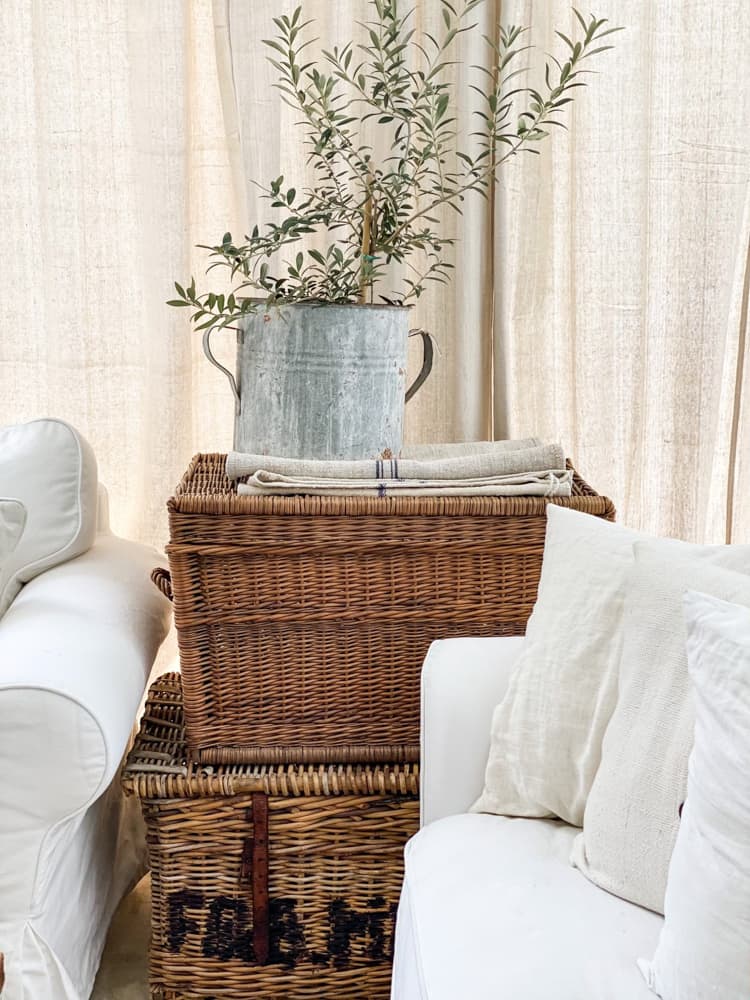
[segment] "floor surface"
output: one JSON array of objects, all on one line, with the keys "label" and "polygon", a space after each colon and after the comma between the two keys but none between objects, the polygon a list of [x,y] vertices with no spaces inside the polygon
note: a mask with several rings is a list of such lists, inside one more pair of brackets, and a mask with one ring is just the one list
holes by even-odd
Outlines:
[{"label": "floor surface", "polygon": [[143,879],[132,893],[122,901],[112,922],[91,1000],[148,1000],[148,973],[147,960],[150,918],[150,880],[148,876]]}]

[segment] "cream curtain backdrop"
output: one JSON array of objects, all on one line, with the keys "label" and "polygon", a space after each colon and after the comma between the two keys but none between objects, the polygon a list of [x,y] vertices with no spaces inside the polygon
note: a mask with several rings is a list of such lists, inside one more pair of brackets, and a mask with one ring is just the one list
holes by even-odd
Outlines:
[{"label": "cream curtain backdrop", "polygon": [[223,119],[210,3],[175,0],[2,0],[0,11],[3,58],[0,70],[0,224],[4,254],[0,300],[0,423],[9,423],[49,415],[71,420],[90,440],[99,459],[101,480],[109,486],[114,527],[124,535],[160,544],[166,542],[165,502],[193,451],[230,444],[232,407],[226,388],[200,354],[199,342],[188,331],[184,315],[163,304],[173,291],[172,280],[198,270],[198,256],[192,248],[236,215]]},{"label": "cream curtain backdrop", "polygon": [[[556,133],[538,157],[524,156],[508,164],[492,201],[467,201],[465,215],[445,220],[457,237],[455,284],[431,289],[413,319],[436,335],[441,352],[435,372],[408,409],[407,436],[413,442],[533,434],[561,440],[591,482],[614,497],[622,519],[635,528],[702,541],[724,541],[729,509],[734,540],[750,540],[747,392],[743,324],[746,315],[750,226],[750,79],[745,68],[750,36],[750,6],[741,1],[601,0],[595,12],[627,27],[575,103],[570,133]],[[289,110],[281,108],[261,40],[272,32],[272,17],[293,8],[292,0],[5,0],[0,6],[4,59],[0,74],[0,224],[5,246],[0,304],[0,423],[52,414],[71,420],[92,440],[111,491],[114,527],[124,534],[163,544],[166,536],[164,502],[193,451],[225,449],[231,443],[232,401],[225,379],[206,362],[183,312],[165,307],[174,279],[203,274],[204,257],[193,245],[247,229],[267,211],[250,179],[303,175],[304,159]],[[552,27],[572,28],[570,8],[560,0],[487,0],[479,15],[488,34],[498,21],[531,24],[531,41],[552,49]],[[366,13],[366,0],[305,0],[328,44],[347,36]],[[465,66],[487,59],[483,43],[468,38],[461,56],[459,122],[466,129],[472,105]],[[441,23],[437,0],[417,0],[417,24],[422,32]],[[227,334],[219,352],[231,364],[231,335]]]},{"label": "cream curtain backdrop", "polygon": [[[594,10],[627,29],[614,37],[615,47],[574,106],[571,132],[548,146],[542,156],[509,163],[500,191],[495,262],[496,431],[560,437],[593,483],[612,492],[622,521],[644,531],[709,542],[750,541],[750,434],[743,326],[747,321],[748,249],[750,238],[750,5],[743,0],[602,0]],[[503,0],[503,18],[533,24],[533,41],[544,49],[553,46],[551,26],[570,22],[569,4],[561,0]]]}]

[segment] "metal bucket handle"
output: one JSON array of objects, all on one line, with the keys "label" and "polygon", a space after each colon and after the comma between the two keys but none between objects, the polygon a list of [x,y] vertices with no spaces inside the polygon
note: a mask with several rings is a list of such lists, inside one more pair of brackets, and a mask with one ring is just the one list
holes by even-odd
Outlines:
[{"label": "metal bucket handle", "polygon": [[239,415],[241,409],[240,396],[235,378],[233,374],[215,358],[210,346],[210,335],[214,328],[210,328],[205,331],[203,335],[203,349],[206,356],[211,363],[226,375],[229,381],[235,401],[235,415]]},{"label": "metal bucket handle", "polygon": [[[431,372],[434,361],[434,347],[432,335],[422,329],[411,329],[408,335],[410,337],[420,335],[423,341],[423,361],[420,371],[411,386],[407,388],[405,395],[405,402],[409,401],[421,387]],[[215,357],[210,346],[210,336],[214,328],[209,328],[204,332],[202,341],[204,353],[210,362],[227,376],[235,401],[235,415],[239,415],[241,405],[239,392],[235,378],[231,371],[219,362]]]},{"label": "metal bucket handle", "polygon": [[409,401],[421,387],[431,372],[434,360],[434,345],[432,335],[421,329],[413,329],[409,331],[409,337],[420,335],[422,337],[423,345],[423,362],[420,371],[411,386],[406,390],[405,397],[405,402]]}]

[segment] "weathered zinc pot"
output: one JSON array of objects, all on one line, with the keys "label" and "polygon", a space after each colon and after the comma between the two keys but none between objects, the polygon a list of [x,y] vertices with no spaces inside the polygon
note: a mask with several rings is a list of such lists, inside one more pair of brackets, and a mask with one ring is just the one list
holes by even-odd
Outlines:
[{"label": "weathered zinc pot", "polygon": [[400,452],[405,399],[413,395],[430,370],[432,355],[430,340],[424,333],[425,363],[411,390],[406,394],[406,362],[409,308],[396,306],[298,303],[259,309],[243,318],[237,337],[236,377],[216,361],[211,351],[208,330],[202,343],[209,360],[228,376],[235,398],[234,449],[239,451],[296,458],[335,459],[375,458]]}]

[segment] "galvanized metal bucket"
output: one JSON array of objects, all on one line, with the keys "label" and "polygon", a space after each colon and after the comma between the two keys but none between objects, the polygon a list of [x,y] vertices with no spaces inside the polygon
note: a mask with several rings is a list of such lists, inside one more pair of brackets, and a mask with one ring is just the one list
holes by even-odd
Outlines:
[{"label": "galvanized metal bucket", "polygon": [[406,361],[409,308],[396,306],[310,304],[304,303],[259,309],[243,318],[237,337],[236,377],[216,360],[210,348],[210,331],[205,332],[202,345],[209,360],[227,375],[235,398],[234,450],[294,458],[335,459],[362,459],[398,455],[401,449],[404,406],[428,375],[432,364],[432,344],[428,334],[418,330],[424,341],[424,363],[412,387],[406,392]]}]

